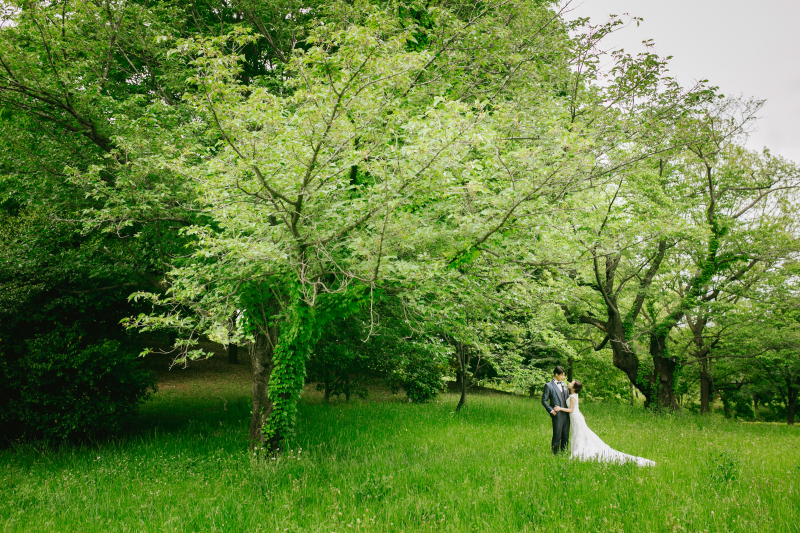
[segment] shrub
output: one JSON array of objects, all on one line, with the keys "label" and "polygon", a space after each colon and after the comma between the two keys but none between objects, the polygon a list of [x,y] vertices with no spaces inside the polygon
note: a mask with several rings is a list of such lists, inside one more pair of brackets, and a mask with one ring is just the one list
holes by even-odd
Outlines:
[{"label": "shrub", "polygon": [[721,393],[724,413],[727,418],[733,417],[751,419],[755,418],[755,414],[752,394],[747,389],[739,389],[737,390],[723,390]]},{"label": "shrub", "polygon": [[431,346],[427,346],[423,343],[408,342],[410,350],[396,356],[394,364],[389,373],[388,380],[389,387],[394,391],[404,390],[408,398],[413,402],[422,403],[433,400],[444,388],[443,378],[447,370],[447,357]]},{"label": "shrub", "polygon": [[0,380],[4,392],[0,400],[0,425],[7,438],[31,438],[49,440],[79,439],[104,435],[118,431],[127,418],[132,415],[155,388],[154,375],[143,369],[134,349],[126,349],[118,340],[104,340],[84,345],[76,327],[60,327],[50,333],[39,335],[27,341],[27,348],[22,355],[12,359],[4,354]]}]

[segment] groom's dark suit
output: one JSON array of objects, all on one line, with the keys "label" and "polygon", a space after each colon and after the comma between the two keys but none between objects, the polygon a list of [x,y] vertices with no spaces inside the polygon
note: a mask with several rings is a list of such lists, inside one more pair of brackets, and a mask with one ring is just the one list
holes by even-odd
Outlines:
[{"label": "groom's dark suit", "polygon": [[569,442],[570,426],[570,422],[569,413],[557,412],[555,416],[550,414],[555,406],[559,406],[563,408],[568,408],[567,402],[568,394],[566,388],[552,380],[545,385],[542,397],[542,404],[547,411],[552,420],[553,434],[551,443],[551,447],[554,454],[557,454],[559,450],[566,451]]}]

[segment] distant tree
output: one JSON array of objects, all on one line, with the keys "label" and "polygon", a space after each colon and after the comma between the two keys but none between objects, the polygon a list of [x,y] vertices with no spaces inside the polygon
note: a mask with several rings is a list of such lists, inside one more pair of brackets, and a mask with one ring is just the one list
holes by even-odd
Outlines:
[{"label": "distant tree", "polygon": [[346,320],[339,320],[330,324],[313,349],[307,367],[307,381],[318,383],[317,389],[323,391],[325,403],[329,403],[331,396],[344,396],[347,403],[353,394],[363,398],[368,394],[365,385],[367,379],[380,377],[381,370],[379,363],[369,358],[370,352],[366,350],[361,337],[363,332],[355,318],[351,317]]},{"label": "distant tree", "polygon": [[715,379],[715,387],[724,389],[730,375],[735,376],[735,381],[746,382],[762,404],[767,404],[778,415],[784,417],[789,425],[794,425],[797,413],[797,402],[800,391],[800,316],[796,304],[798,295],[796,291],[798,276],[798,262],[788,262],[783,265],[781,275],[773,277],[773,281],[782,280],[780,287],[773,286],[761,293],[762,300],[753,302],[747,311],[750,319],[746,322],[742,321],[738,331],[726,338],[717,349],[711,351],[710,359],[716,361],[715,378],[721,375],[722,379]]},{"label": "distant tree", "polygon": [[800,234],[798,205],[792,200],[800,183],[800,167],[766,152],[760,154],[749,151],[738,144],[742,134],[761,106],[761,102],[725,100],[708,109],[700,121],[698,139],[688,146],[689,156],[683,160],[682,168],[684,195],[691,199],[685,213],[691,226],[672,258],[678,279],[670,283],[677,295],[676,304],[657,327],[674,327],[684,319],[692,335],[692,346],[682,364],[697,363],[699,373],[701,413],[709,413],[712,388],[712,375],[707,357],[713,347],[730,329],[708,325],[724,323],[733,306],[744,299],[758,297],[765,279],[773,278],[782,265],[800,252]]},{"label": "distant tree", "polygon": [[[711,99],[686,112],[692,118],[674,128],[676,148],[625,179],[621,177],[617,187],[606,192],[606,205],[593,222],[583,217],[576,235],[583,243],[596,242],[589,250],[592,263],[589,272],[577,270],[575,278],[579,286],[593,290],[597,302],[584,313],[564,305],[569,322],[589,324],[603,333],[603,340],[593,344],[597,350],[610,344],[616,366],[626,372],[631,380],[645,395],[646,403],[677,410],[678,406],[675,390],[683,365],[699,363],[701,378],[701,411],[709,411],[710,387],[705,357],[712,344],[705,329],[725,308],[744,296],[765,269],[791,257],[797,250],[795,206],[790,197],[800,175],[792,164],[768,154],[750,153],[737,144],[761,105],[757,102]],[[685,322],[693,333],[693,350],[672,346],[671,335],[681,330]],[[597,236],[589,235],[579,228],[594,225]],[[650,352],[647,365],[638,354],[639,350]]]}]

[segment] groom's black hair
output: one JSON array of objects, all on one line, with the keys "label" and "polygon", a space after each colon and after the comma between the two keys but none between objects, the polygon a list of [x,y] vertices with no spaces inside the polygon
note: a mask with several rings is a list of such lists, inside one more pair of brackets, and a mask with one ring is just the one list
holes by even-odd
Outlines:
[{"label": "groom's black hair", "polygon": [[556,366],[554,369],[553,374],[555,375],[564,374],[566,373],[564,368],[561,366]]}]

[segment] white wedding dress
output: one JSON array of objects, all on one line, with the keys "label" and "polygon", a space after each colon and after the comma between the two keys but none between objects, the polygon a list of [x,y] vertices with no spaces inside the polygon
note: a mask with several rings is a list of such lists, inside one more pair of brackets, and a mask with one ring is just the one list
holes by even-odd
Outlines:
[{"label": "white wedding dress", "polygon": [[570,415],[571,437],[571,457],[584,461],[593,460],[604,462],[615,462],[619,463],[634,462],[640,466],[654,466],[655,462],[647,459],[626,454],[615,450],[601,440],[587,425],[584,417],[579,409],[578,394],[571,394],[569,398],[575,398],[575,405]]}]

